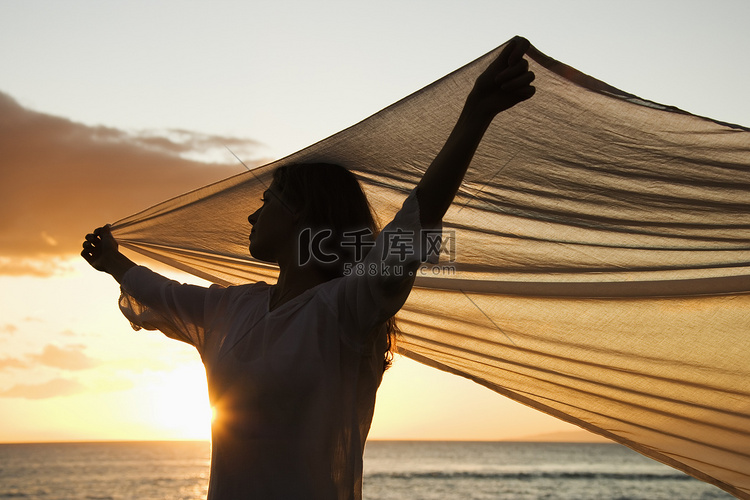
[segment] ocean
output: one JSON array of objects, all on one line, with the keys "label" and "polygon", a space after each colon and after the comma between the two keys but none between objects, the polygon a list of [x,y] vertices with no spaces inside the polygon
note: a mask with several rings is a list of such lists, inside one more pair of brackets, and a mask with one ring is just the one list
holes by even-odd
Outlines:
[{"label": "ocean", "polygon": [[[604,443],[589,444],[490,442],[429,442],[373,441],[368,443],[365,455],[364,498],[368,500],[405,499],[411,500],[456,499],[667,500],[732,499],[730,495],[715,487],[701,482],[616,444]],[[196,500],[205,498],[209,471],[209,443],[194,442],[151,442],[0,444],[0,498],[54,500]]]}]

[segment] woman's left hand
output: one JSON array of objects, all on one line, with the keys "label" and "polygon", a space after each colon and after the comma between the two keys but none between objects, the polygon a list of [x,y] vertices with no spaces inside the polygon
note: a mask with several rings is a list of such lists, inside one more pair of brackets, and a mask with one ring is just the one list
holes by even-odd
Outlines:
[{"label": "woman's left hand", "polygon": [[523,57],[530,46],[529,41],[521,37],[516,37],[508,43],[501,53],[478,78],[467,100],[465,111],[469,111],[490,120],[499,113],[533,96],[536,90],[531,84],[535,78],[535,74],[528,69],[528,62]]}]

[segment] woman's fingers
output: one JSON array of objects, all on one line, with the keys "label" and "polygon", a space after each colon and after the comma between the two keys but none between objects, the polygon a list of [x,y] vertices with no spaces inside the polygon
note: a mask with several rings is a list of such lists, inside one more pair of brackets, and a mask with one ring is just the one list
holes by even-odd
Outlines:
[{"label": "woman's fingers", "polygon": [[83,249],[82,255],[85,257],[88,256],[92,256],[92,252],[96,250],[100,252],[103,245],[103,239],[111,235],[109,229],[109,225],[95,229],[92,233],[87,234],[82,245]]},{"label": "woman's fingers", "polygon": [[88,253],[90,254],[94,251],[99,249],[100,248],[98,244],[98,243],[99,242],[86,240],[82,243],[83,251]]},{"label": "woman's fingers", "polygon": [[497,74],[494,79],[495,83],[502,84],[507,81],[512,80],[519,76],[529,72],[528,69],[528,61],[522,58],[521,60],[505,69]]},{"label": "woman's fingers", "polygon": [[515,64],[522,59],[524,55],[530,47],[530,42],[526,39],[522,37],[517,36],[513,40],[510,45],[512,48],[507,60],[509,66]]},{"label": "woman's fingers", "polygon": [[502,71],[508,67],[513,65],[523,58],[523,56],[530,46],[530,43],[525,38],[519,37],[514,37],[503,49],[499,56],[488,66],[487,71],[492,72],[498,72]]},{"label": "woman's fingers", "polygon": [[104,238],[111,238],[110,225],[106,225],[95,229],[92,233],[90,233],[85,236],[85,239],[87,242],[99,244]]},{"label": "woman's fingers", "polygon": [[534,81],[535,77],[534,73],[527,71],[508,80],[501,84],[501,90],[506,91],[516,91],[529,86]]},{"label": "woman's fingers", "polygon": [[80,254],[85,260],[91,264],[97,259],[98,255],[98,249],[94,248],[88,241],[83,244],[83,249]]}]

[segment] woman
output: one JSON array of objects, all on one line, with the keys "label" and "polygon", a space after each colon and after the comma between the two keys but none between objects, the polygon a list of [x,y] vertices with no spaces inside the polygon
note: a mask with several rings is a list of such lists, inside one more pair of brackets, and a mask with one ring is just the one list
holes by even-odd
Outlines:
[{"label": "woman", "polygon": [[[82,256],[96,269],[111,274],[122,286],[121,309],[133,324],[156,330],[196,346],[206,367],[210,398],[217,415],[212,427],[212,455],[208,499],[360,499],[362,486],[362,455],[373,414],[376,391],[389,360],[394,317],[409,295],[417,268],[428,256],[421,243],[425,230],[439,230],[441,220],[454,197],[481,138],[496,114],[534,95],[533,76],[523,56],[530,44],[516,37],[478,79],[447,142],[394,218],[373,242],[374,225],[365,196],[355,178],[342,167],[326,164],[283,166],[275,172],[272,185],[264,194],[262,207],[248,217],[250,223],[249,252],[257,259],[278,264],[280,272],[276,285],[259,283],[223,288],[180,285],[137,265],[120,253],[107,225],[86,236]],[[412,235],[408,247],[395,250],[387,235]],[[352,272],[355,263],[361,272]]]}]

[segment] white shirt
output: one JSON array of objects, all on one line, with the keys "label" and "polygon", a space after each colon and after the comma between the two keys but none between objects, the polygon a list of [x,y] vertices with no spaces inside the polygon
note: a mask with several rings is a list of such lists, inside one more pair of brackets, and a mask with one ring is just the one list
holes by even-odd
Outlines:
[{"label": "white shirt", "polygon": [[[401,308],[409,294],[422,255],[418,206],[414,190],[392,222],[383,230],[363,263],[347,276],[320,284],[270,311],[269,302],[273,286],[263,282],[223,288],[215,285],[208,288],[179,284],[142,267],[134,267],[123,276],[120,309],[136,328],[159,329],[170,337],[190,343],[198,349],[206,369],[210,400],[218,415],[212,426],[212,455],[208,499],[361,499],[362,477],[362,456],[374,409],[376,391],[382,379],[384,355],[387,347],[385,322]],[[413,235],[411,252],[390,251],[389,236],[398,230],[400,235]]]}]

